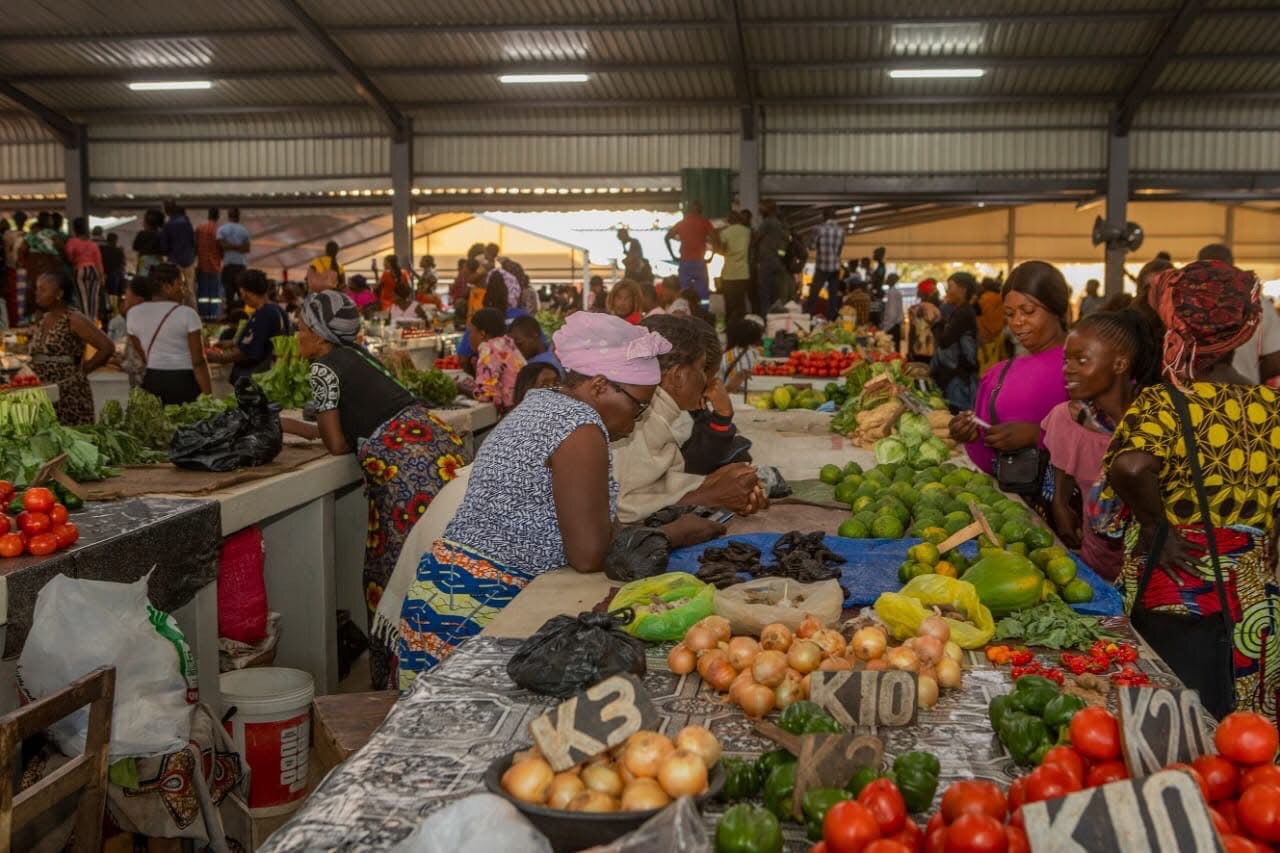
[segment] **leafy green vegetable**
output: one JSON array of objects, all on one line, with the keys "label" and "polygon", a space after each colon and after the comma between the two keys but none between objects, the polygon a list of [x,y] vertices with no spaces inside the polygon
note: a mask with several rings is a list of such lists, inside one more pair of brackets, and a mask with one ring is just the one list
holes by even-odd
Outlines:
[{"label": "leafy green vegetable", "polygon": [[875,458],[879,464],[894,464],[904,462],[907,457],[907,447],[902,441],[894,437],[890,436],[877,441],[874,447]]},{"label": "leafy green vegetable", "polygon": [[1079,615],[1057,597],[1053,595],[1039,605],[1010,614],[997,622],[994,640],[1015,640],[1027,645],[1058,649],[1087,649],[1097,640],[1111,637],[1101,626],[1099,618]]},{"label": "leafy green vegetable", "polygon": [[176,427],[188,426],[208,419],[236,407],[236,400],[233,394],[223,398],[217,398],[207,395],[202,395],[192,402],[183,404],[171,404],[165,406],[163,412],[166,419]]},{"label": "leafy green vegetable", "polygon": [[55,411],[46,394],[38,389],[25,389],[0,394],[0,479],[6,479],[21,487],[29,484],[41,466],[62,453],[68,454],[64,471],[76,481],[100,480],[112,474],[107,461],[93,442],[80,432],[59,423]]},{"label": "leafy green vegetable", "polygon": [[252,377],[264,391],[270,401],[286,409],[299,409],[312,399],[310,384],[310,363],[299,355],[296,335],[280,335],[271,339],[275,358],[273,365],[269,370]]},{"label": "leafy green vegetable", "polygon": [[547,310],[542,310],[537,312],[535,317],[538,323],[545,335],[550,336],[564,325],[564,315],[557,311]]},{"label": "leafy green vegetable", "polygon": [[402,369],[397,378],[408,390],[429,406],[440,406],[452,403],[458,394],[457,385],[451,377],[439,370],[420,371],[410,367]]}]

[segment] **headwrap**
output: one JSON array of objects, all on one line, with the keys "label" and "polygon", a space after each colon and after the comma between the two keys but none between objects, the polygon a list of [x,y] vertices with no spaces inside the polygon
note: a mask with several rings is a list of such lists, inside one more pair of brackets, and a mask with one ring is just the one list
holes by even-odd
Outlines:
[{"label": "headwrap", "polygon": [[355,303],[345,293],[335,290],[327,290],[308,294],[304,299],[301,308],[301,318],[308,328],[323,339],[337,345],[350,345],[354,342],[361,326],[361,318]]},{"label": "headwrap", "polygon": [[657,356],[669,352],[673,346],[662,336],[612,315],[579,311],[568,316],[563,327],[553,335],[555,354],[565,369],[587,376],[602,375],[614,382],[635,385],[657,385],[662,377]]},{"label": "headwrap", "polygon": [[920,296],[926,296],[937,292],[937,288],[935,280],[931,278],[926,278],[919,283],[917,287],[917,294]]},{"label": "headwrap", "polygon": [[1195,380],[1195,374],[1208,368],[1247,341],[1254,333],[1261,319],[1260,282],[1255,274],[1218,261],[1198,261],[1182,268],[1166,270],[1153,278],[1147,298],[1165,327],[1162,364],[1163,371],[1178,387]]}]

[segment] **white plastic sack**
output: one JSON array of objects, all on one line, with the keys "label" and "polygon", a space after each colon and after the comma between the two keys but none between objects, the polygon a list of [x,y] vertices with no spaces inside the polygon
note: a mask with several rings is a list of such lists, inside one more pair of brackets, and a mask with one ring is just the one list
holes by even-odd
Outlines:
[{"label": "white plastic sack", "polygon": [[714,602],[714,613],[729,620],[732,634],[758,636],[765,626],[781,622],[795,632],[806,615],[812,615],[825,627],[833,627],[838,623],[842,612],[844,595],[836,579],[806,583],[778,577],[763,577],[717,591]]},{"label": "white plastic sack", "polygon": [[523,853],[552,853],[551,845],[510,802],[494,794],[480,793],[456,801],[430,815],[416,830],[393,849],[393,853]]},{"label": "white plastic sack", "polygon": [[[41,589],[37,597],[31,630],[19,658],[17,673],[19,688],[28,699],[38,699],[57,691],[99,666],[110,665],[117,667],[110,753],[112,762],[125,757],[167,753],[183,747],[189,739],[193,705],[197,701],[195,661],[181,631],[169,615],[148,605],[147,576],[129,584],[77,579],[58,574]],[[69,755],[85,749],[89,710],[85,708],[50,729],[58,747]]]}]

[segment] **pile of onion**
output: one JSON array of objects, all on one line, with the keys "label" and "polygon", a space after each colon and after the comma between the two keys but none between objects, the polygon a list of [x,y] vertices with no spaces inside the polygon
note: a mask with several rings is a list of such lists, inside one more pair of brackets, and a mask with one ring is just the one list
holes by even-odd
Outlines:
[{"label": "pile of onion", "polygon": [[697,796],[707,791],[709,771],[720,759],[721,747],[714,735],[703,726],[686,726],[673,740],[658,732],[640,731],[609,752],[560,773],[555,773],[536,747],[516,753],[511,766],[502,776],[501,785],[508,794],[523,802],[562,810],[588,812],[646,811],[660,809],[679,796]]}]

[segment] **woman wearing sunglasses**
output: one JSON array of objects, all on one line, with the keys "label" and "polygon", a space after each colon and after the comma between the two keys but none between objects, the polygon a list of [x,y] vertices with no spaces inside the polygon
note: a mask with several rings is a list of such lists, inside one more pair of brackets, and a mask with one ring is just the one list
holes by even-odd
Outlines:
[{"label": "woman wearing sunglasses", "polygon": [[[401,610],[398,632],[399,687],[405,690],[418,674],[434,667],[466,639],[480,632],[535,576],[566,564],[583,573],[600,571],[614,533],[618,490],[609,443],[628,436],[652,401],[662,374],[658,360],[673,346],[663,336],[607,314],[577,312],[554,337],[555,351],[566,372],[559,388],[532,391],[487,437],[476,457],[462,504],[442,536],[422,558]],[[722,525],[688,514],[662,529],[677,548],[720,536]]]}]

